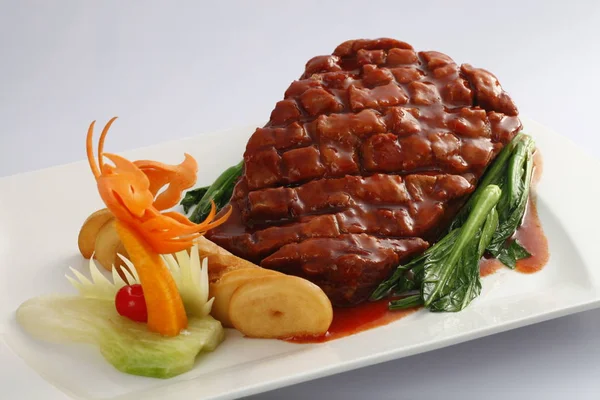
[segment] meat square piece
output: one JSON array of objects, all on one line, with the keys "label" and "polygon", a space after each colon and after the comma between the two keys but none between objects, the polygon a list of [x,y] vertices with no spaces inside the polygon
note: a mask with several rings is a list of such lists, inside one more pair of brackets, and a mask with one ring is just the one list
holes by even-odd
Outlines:
[{"label": "meat square piece", "polygon": [[287,151],[282,155],[283,167],[285,171],[285,177],[287,182],[292,183],[308,180],[322,176],[325,171],[325,168],[320,161],[320,152],[314,147],[305,147]]},{"label": "meat square piece", "polygon": [[235,188],[231,203],[232,215],[224,224],[208,232],[208,238],[235,254],[268,268],[303,277],[320,286],[336,306],[349,306],[365,301],[380,282],[388,277],[395,267],[423,251],[434,242],[475,188],[484,171],[498,153],[521,129],[517,108],[493,74],[466,64],[458,65],[449,56],[435,51],[417,52],[407,43],[387,38],[346,41],[337,47],[332,55],[316,56],[309,61],[302,76],[290,85],[283,100],[277,103],[266,126],[257,129],[248,142],[244,156],[245,170]]},{"label": "meat square piece", "polygon": [[349,90],[349,100],[352,110],[357,111],[367,108],[372,108],[376,109],[384,107],[407,103],[408,98],[403,89],[393,81],[388,84],[383,86],[379,86],[372,89],[362,89],[352,85]]},{"label": "meat square piece", "polygon": [[319,115],[323,113],[339,112],[343,107],[332,94],[321,88],[311,88],[306,91],[300,96],[300,100],[305,110],[311,115]]}]

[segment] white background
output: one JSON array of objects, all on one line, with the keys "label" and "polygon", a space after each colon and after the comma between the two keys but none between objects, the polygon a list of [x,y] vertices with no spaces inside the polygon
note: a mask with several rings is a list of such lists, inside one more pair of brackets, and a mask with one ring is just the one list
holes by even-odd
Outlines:
[{"label": "white background", "polygon": [[[392,37],[409,42],[418,50],[439,50],[459,61],[492,70],[517,103],[522,113],[569,137],[600,158],[599,105],[597,95],[600,91],[600,3],[592,1],[493,1],[325,1],[218,1],[206,2],[102,1],[4,1],[0,1],[0,177],[84,159],[84,134],[91,119],[102,122],[118,114],[117,134],[110,137],[106,146],[116,152],[229,127],[264,121],[291,81],[301,75],[305,62],[314,55],[329,54],[339,43],[351,38]],[[251,399],[434,399],[439,398],[482,399],[562,399],[566,398],[596,399],[600,397],[600,309],[489,337],[460,345],[258,395]],[[51,388],[41,392],[38,386],[10,378],[26,365],[0,344],[0,399],[65,399],[64,395]]]}]

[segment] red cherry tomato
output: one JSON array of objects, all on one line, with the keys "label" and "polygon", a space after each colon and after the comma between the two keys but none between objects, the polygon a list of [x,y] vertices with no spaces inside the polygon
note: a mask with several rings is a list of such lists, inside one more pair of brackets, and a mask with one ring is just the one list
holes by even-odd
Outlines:
[{"label": "red cherry tomato", "polygon": [[147,309],[142,287],[140,284],[135,284],[122,287],[116,294],[115,301],[116,308],[118,313],[123,316],[137,322],[147,322]]}]

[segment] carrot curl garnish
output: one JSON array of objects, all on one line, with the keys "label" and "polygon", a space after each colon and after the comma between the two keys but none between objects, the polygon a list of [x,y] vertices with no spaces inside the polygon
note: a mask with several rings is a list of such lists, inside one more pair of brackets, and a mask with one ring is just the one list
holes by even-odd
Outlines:
[{"label": "carrot curl garnish", "polygon": [[[133,162],[115,154],[104,153],[104,142],[115,117],[110,120],[103,129],[99,142],[97,160],[94,155],[93,146],[94,121],[89,127],[86,143],[87,154],[90,167],[96,179],[99,192],[104,202],[117,219],[126,224],[148,243],[157,254],[165,254],[185,250],[191,247],[194,240],[209,230],[223,223],[229,217],[231,210],[215,221],[216,209],[201,223],[195,224],[181,214],[172,212],[160,212],[178,204],[183,191],[192,187],[196,183],[197,163],[188,153],[180,165],[169,165],[154,161],[144,160]],[[104,158],[108,159],[112,164],[104,163]]]},{"label": "carrot curl garnish", "polygon": [[93,133],[95,122],[94,120],[90,125],[87,135],[86,140],[86,152],[89,164],[93,174],[96,179],[100,176],[100,171],[96,160],[94,156],[93,143]]},{"label": "carrot curl garnish", "polygon": [[[101,133],[98,146],[98,163],[102,173],[102,167],[104,164],[103,158],[104,150],[104,146],[105,140],[109,130],[113,123],[117,118],[118,117],[112,117],[105,126]],[[89,135],[92,136],[92,134]]]},{"label": "carrot curl garnish", "polygon": [[[192,187],[196,181],[196,175],[198,167],[195,159],[190,155],[186,153],[184,161],[181,164],[173,166],[154,161],[145,160],[135,161],[134,164],[144,172],[149,178],[151,183],[150,190],[156,197],[154,203],[154,207],[159,210],[163,210],[171,208],[178,204],[183,191]],[[168,186],[164,191],[156,196],[159,190],[168,184]]]}]

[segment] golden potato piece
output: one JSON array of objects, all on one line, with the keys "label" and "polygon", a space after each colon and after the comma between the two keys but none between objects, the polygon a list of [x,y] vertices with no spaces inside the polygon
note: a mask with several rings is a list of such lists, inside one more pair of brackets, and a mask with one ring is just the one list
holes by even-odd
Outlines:
[{"label": "golden potato piece", "polygon": [[197,242],[199,254],[201,259],[208,258],[209,272],[209,282],[215,282],[221,278],[226,272],[244,268],[261,268],[251,262],[236,256],[219,246],[204,237],[200,237]]},{"label": "golden potato piece", "polygon": [[115,228],[114,221],[110,221],[103,226],[98,233],[95,244],[95,258],[106,270],[110,271],[117,258],[117,252],[120,246],[122,245],[121,240]]},{"label": "golden potato piece", "polygon": [[106,207],[93,213],[85,220],[80,230],[78,237],[78,246],[82,256],[88,259],[91,257],[94,251],[97,236],[102,227],[108,222],[114,219],[113,214]]},{"label": "golden potato piece", "polygon": [[[262,268],[256,266],[252,268],[245,268],[231,271],[224,274],[218,282],[210,284],[210,296],[215,298],[212,307],[211,313],[213,317],[221,322],[226,327],[233,327],[228,313],[230,300],[233,293],[237,288],[249,281],[266,276],[277,275],[284,275],[278,272]],[[209,267],[210,269],[210,260]]]},{"label": "golden potato piece", "polygon": [[230,252],[214,243],[203,236],[200,236],[197,240],[199,251],[203,253],[205,256],[216,255],[233,255]]},{"label": "golden potato piece", "polygon": [[332,304],[325,294],[319,287],[304,279],[286,275],[276,271],[265,269],[234,255],[202,236],[198,241],[200,258],[208,258],[210,289],[210,296],[214,298],[211,314],[226,327],[234,327],[248,337],[263,338],[285,338],[293,336],[324,334],[330,326],[333,316]]},{"label": "golden potato piece", "polygon": [[247,336],[262,338],[289,338],[294,336],[315,335],[321,335],[326,333],[332,321],[333,313],[331,302],[320,288],[307,280],[297,277],[281,274],[256,278],[248,281],[239,287],[233,292],[229,305],[229,317],[234,327]]}]

